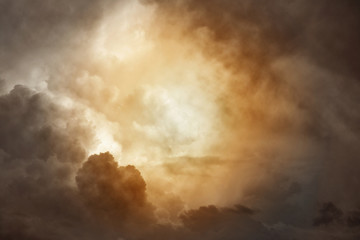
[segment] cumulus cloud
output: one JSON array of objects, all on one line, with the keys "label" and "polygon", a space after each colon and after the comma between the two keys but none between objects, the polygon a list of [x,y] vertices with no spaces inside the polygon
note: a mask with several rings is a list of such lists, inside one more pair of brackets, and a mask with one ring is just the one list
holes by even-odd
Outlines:
[{"label": "cumulus cloud", "polygon": [[[49,234],[60,235],[67,235],[60,223],[70,221],[76,221],[81,218],[81,208],[78,208],[78,202],[74,196],[72,185],[74,184],[74,168],[78,168],[86,157],[87,152],[85,148],[91,133],[85,129],[72,113],[53,102],[50,97],[45,94],[33,91],[23,86],[16,86],[11,92],[0,97],[1,108],[0,113],[1,125],[0,130],[2,138],[0,143],[1,185],[1,221],[0,234],[3,239],[40,239],[47,238]],[[63,121],[68,118],[73,118],[74,122]],[[58,219],[54,223],[53,219]]]},{"label": "cumulus cloud", "polygon": [[[0,100],[1,110],[0,118],[2,123],[0,130],[3,137],[0,146],[1,182],[0,237],[4,239],[97,239],[103,237],[110,239],[115,239],[132,231],[129,225],[149,223],[153,218],[151,205],[146,201],[145,183],[137,169],[132,166],[118,167],[112,156],[108,153],[92,156],[83,164],[87,152],[84,148],[88,143],[88,139],[91,135],[80,123],[75,121],[63,125],[64,118],[74,117],[71,112],[52,102],[50,98],[44,94],[37,93],[22,86],[17,86],[9,94],[1,96]],[[126,222],[128,227],[126,231],[118,228],[123,227]]]},{"label": "cumulus cloud", "polygon": [[152,206],[147,202],[146,191],[146,184],[139,171],[133,166],[119,167],[111,154],[107,152],[99,155],[90,156],[77,173],[76,180],[79,191],[85,202],[92,211],[109,221],[119,225],[123,222],[128,221],[128,218],[136,218],[141,221],[155,221],[152,218]]}]

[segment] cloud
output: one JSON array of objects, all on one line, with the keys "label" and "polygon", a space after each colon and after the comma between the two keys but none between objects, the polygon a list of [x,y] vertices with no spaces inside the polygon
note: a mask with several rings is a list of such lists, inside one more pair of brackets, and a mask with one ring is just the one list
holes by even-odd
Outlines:
[{"label": "cloud", "polygon": [[7,47],[1,49],[4,51],[0,56],[0,62],[3,64],[1,69],[2,71],[13,64],[19,62],[19,58],[27,56],[27,54],[36,54],[51,51],[57,48],[61,49],[72,44],[81,44],[80,38],[73,36],[84,34],[88,31],[92,30],[93,27],[103,15],[103,6],[106,4],[111,4],[110,1],[94,1],[90,3],[86,1],[79,0],[75,1],[64,1],[60,2],[51,0],[45,2],[36,0],[30,3],[23,0],[17,1],[3,0],[0,2],[1,8],[1,14],[3,17],[0,26],[2,30],[2,35],[0,41],[1,45]]},{"label": "cloud", "polygon": [[89,209],[94,212],[96,216],[104,217],[104,219],[119,225],[133,218],[143,221],[154,221],[152,214],[152,207],[147,200],[146,193],[146,184],[139,171],[133,166],[119,167],[111,154],[107,152],[99,155],[92,155],[83,165],[77,173],[76,180],[79,191]]},{"label": "cloud", "polygon": [[[23,86],[16,86],[10,93],[0,96],[0,119],[1,123],[0,132],[2,136],[8,136],[0,140],[0,187],[1,191],[0,198],[0,239],[98,239],[102,237],[109,239],[115,239],[132,231],[132,221],[139,225],[145,225],[154,220],[150,203],[146,201],[145,183],[138,170],[134,166],[118,167],[112,156],[108,153],[92,156],[85,162],[87,151],[85,147],[90,145],[92,136],[88,126],[75,116],[73,111],[53,102],[52,98],[46,94],[33,91]],[[118,230],[117,227],[127,225],[127,230]]]},{"label": "cloud", "polygon": [[[4,239],[44,239],[53,234],[56,238],[68,236],[71,226],[64,223],[86,221],[83,209],[76,196],[76,192],[73,186],[74,168],[78,168],[88,153],[84,147],[88,144],[91,137],[91,132],[86,130],[77,117],[70,111],[53,102],[50,96],[44,93],[39,93],[22,86],[16,86],[10,93],[0,96],[0,133],[2,137],[0,143],[0,176],[1,182],[0,187],[1,191],[0,198],[1,203],[0,236]],[[67,121],[64,125],[64,119],[73,118],[73,122]]]},{"label": "cloud", "polygon": [[343,212],[334,205],[334,204],[330,202],[328,203],[324,203],[320,210],[319,211],[319,216],[315,218],[314,223],[315,226],[323,225],[327,225],[333,223],[340,223],[343,215]]},{"label": "cloud", "polygon": [[318,211],[318,215],[314,220],[314,226],[318,227],[322,226],[326,227],[337,226],[342,226],[346,227],[355,228],[360,226],[359,217],[359,210],[344,211],[337,206],[332,202],[326,202],[321,205]]},{"label": "cloud", "polygon": [[[356,239],[359,233],[359,174],[360,114],[358,107],[360,101],[359,68],[359,4],[355,1],[288,1],[182,0],[143,0],[141,6],[125,1],[54,1],[0,0],[0,238],[9,239],[301,239]],[[111,39],[119,49],[140,48],[137,44],[127,46],[128,39],[121,36],[130,35],[150,48],[128,61],[120,60],[111,55],[111,48],[103,55],[95,50],[102,37]],[[101,128],[93,123],[112,128],[103,135],[118,145],[117,160],[109,153],[88,156],[96,143],[109,144],[95,132]],[[129,3],[123,11],[119,5]],[[326,202],[317,209],[317,202]],[[114,29],[120,34],[104,31]]]},{"label": "cloud", "polygon": [[[158,6],[158,19],[170,21],[173,27],[164,29],[170,37],[173,29],[181,31],[184,40],[191,39],[202,53],[214,61],[220,61],[231,76],[227,78],[220,75],[217,85],[217,97],[221,111],[220,118],[223,127],[217,147],[224,154],[231,154],[241,160],[252,159],[252,164],[262,164],[256,171],[256,176],[267,176],[262,183],[256,186],[254,191],[264,199],[276,194],[277,180],[281,175],[305,186],[297,198],[306,201],[310,212],[317,200],[326,201],[335,199],[354,206],[360,201],[354,189],[358,188],[358,178],[353,170],[359,168],[357,161],[359,138],[358,124],[360,117],[358,106],[360,91],[358,81],[359,71],[353,64],[359,61],[359,46],[353,43],[360,40],[359,34],[355,31],[359,24],[358,3],[351,1],[329,4],[325,0],[314,3],[307,1],[278,1],[274,3],[265,1],[207,1],[206,3],[197,1],[154,1],[145,1]],[[259,180],[253,179],[247,188]],[[234,185],[241,181],[235,177]],[[266,195],[264,189],[272,189]],[[307,223],[312,222],[308,214]],[[347,192],[340,196],[338,191]],[[341,189],[345,185],[350,187]]]},{"label": "cloud", "polygon": [[[1,140],[1,189],[3,194],[1,200],[0,236],[5,239],[116,239],[120,237],[126,239],[236,239],[240,238],[255,239],[282,239],[288,232],[276,227],[269,227],[258,219],[262,213],[241,205],[230,208],[222,208],[214,206],[206,206],[183,212],[180,217],[182,226],[174,226],[169,223],[158,224],[153,214],[153,208],[147,199],[146,184],[139,171],[134,166],[120,167],[109,152],[91,156],[83,163],[86,151],[82,146],[86,145],[88,136],[84,133],[80,124],[74,120],[64,126],[63,121],[74,117],[72,112],[54,103],[47,94],[39,93],[22,86],[17,86],[9,93],[0,97],[2,127],[0,129],[1,133],[10,137]],[[298,193],[300,188],[296,182],[285,188],[285,198]],[[355,211],[350,213],[347,221],[350,225],[356,225],[357,216]],[[219,164],[219,159],[204,159],[215,165]],[[302,236],[298,228],[291,236]],[[195,161],[200,159],[189,158],[188,161]],[[312,232],[310,236],[319,236]],[[280,190],[279,199],[283,198]],[[46,141],[40,141],[45,137]]]},{"label": "cloud", "polygon": [[276,232],[271,230],[264,226],[261,222],[257,221],[252,218],[253,210],[242,205],[238,205],[234,208],[218,208],[214,206],[201,207],[198,209],[188,211],[181,215],[184,226],[192,231],[194,235],[204,239],[237,239],[241,238],[252,239],[275,239],[273,238],[282,239]]},{"label": "cloud", "polygon": [[359,208],[358,210],[354,210],[349,213],[347,219],[347,225],[350,227],[359,227],[360,225],[360,213]]}]

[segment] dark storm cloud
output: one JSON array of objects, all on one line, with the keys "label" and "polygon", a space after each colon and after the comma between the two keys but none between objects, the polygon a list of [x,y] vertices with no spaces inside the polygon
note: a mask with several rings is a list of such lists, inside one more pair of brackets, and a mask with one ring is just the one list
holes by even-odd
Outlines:
[{"label": "dark storm cloud", "polygon": [[239,205],[234,208],[218,208],[214,206],[201,207],[196,210],[191,210],[184,213],[181,217],[185,227],[191,230],[192,233],[202,239],[244,239],[281,239],[281,237],[274,232],[267,228],[260,222],[253,219],[252,216],[253,210],[241,205]]},{"label": "dark storm cloud", "polygon": [[347,220],[346,221],[348,226],[351,227],[360,227],[360,209],[358,209],[356,210],[350,211],[348,214]]},{"label": "dark storm cloud", "polygon": [[318,210],[318,215],[314,220],[313,224],[318,227],[323,226],[327,227],[336,225],[348,227],[353,228],[359,227],[360,225],[360,214],[359,210],[344,211],[337,206],[332,202],[328,202],[321,204],[321,205]]},{"label": "dark storm cloud", "polygon": [[259,221],[254,218],[254,210],[251,209],[242,205],[238,205],[232,208],[220,208],[212,205],[186,211],[180,216],[183,226],[173,227],[169,225],[158,225],[153,227],[146,235],[139,238],[140,239],[175,239],[184,240],[207,239],[211,240],[230,239],[283,239],[282,236],[272,229],[267,227]]},{"label": "dark storm cloud", "polygon": [[314,219],[314,225],[316,226],[323,225],[327,225],[333,223],[339,223],[342,221],[343,213],[342,211],[335,206],[332,202],[327,202],[329,203],[324,203],[320,210],[319,211],[319,216]]},{"label": "dark storm cloud", "polygon": [[120,225],[130,218],[140,219],[142,221],[154,222],[154,218],[152,218],[152,206],[147,202],[146,193],[146,184],[139,171],[133,166],[119,167],[110,153],[101,153],[103,154],[90,156],[77,173],[76,180],[80,194],[84,199],[86,203],[95,214],[108,220],[116,225]]},{"label": "dark storm cloud", "polygon": [[[150,204],[146,201],[145,184],[138,170],[131,166],[118,168],[112,156],[108,153],[97,156],[93,156],[81,167],[87,155],[86,147],[91,143],[92,134],[88,127],[76,113],[53,102],[52,98],[44,93],[39,93],[22,86],[16,86],[10,93],[0,96],[0,210],[0,239],[75,239],[115,239],[127,233],[116,229],[126,223],[148,222],[152,217]],[[132,229],[128,226],[128,232]]]},{"label": "dark storm cloud", "polygon": [[[118,167],[112,156],[108,153],[92,156],[82,165],[88,151],[84,149],[92,135],[87,126],[82,124],[81,120],[76,117],[73,112],[58,105],[46,94],[38,93],[23,86],[16,86],[11,92],[0,97],[0,133],[1,137],[0,148],[0,239],[116,239],[133,231],[134,225],[143,225],[153,219],[152,209],[146,198],[145,183],[137,169],[131,166],[123,167]],[[127,229],[119,228],[127,224]]]},{"label": "dark storm cloud", "polygon": [[81,142],[78,141],[78,137],[72,138],[71,133],[65,130],[73,130],[72,134],[76,134],[79,136],[86,135],[85,129],[77,128],[72,124],[65,125],[66,118],[71,117],[77,118],[73,113],[68,112],[52,102],[49,96],[43,93],[37,93],[23,86],[17,85],[10,93],[0,97],[0,119],[1,123],[0,128],[1,138],[0,143],[1,149],[6,153],[15,158],[38,158],[46,160],[52,157],[60,158],[63,161],[74,162],[74,160],[81,161],[85,155],[85,151],[81,146]]},{"label": "dark storm cloud", "polygon": [[[90,132],[86,133],[80,123],[76,123],[76,116],[52,102],[51,98],[45,94],[35,92],[23,86],[16,86],[11,92],[0,97],[0,133],[1,137],[0,146],[0,177],[1,181],[0,208],[0,239],[47,239],[51,233],[57,240],[62,235],[67,234],[63,227],[59,227],[60,223],[81,221],[82,216],[80,207],[71,187],[74,175],[73,168],[79,167],[86,155],[86,151],[82,145],[87,143],[86,139],[90,136]],[[73,117],[75,122],[64,124],[64,120]],[[54,223],[53,219],[57,219]]]},{"label": "dark storm cloud", "polygon": [[15,239],[114,239],[131,234],[140,226],[145,230],[147,224],[154,222],[151,205],[146,201],[145,183],[137,169],[131,166],[123,167],[118,167],[112,156],[108,153],[92,156],[82,165],[88,151],[84,148],[90,145],[91,133],[87,124],[72,111],[55,103],[49,95],[31,90],[24,86],[17,85],[10,93],[0,96],[0,238],[8,240]]}]

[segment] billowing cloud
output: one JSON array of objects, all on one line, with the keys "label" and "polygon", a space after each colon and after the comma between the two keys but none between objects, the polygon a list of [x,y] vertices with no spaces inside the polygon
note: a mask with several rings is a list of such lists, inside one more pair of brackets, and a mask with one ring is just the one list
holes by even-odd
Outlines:
[{"label": "billowing cloud", "polygon": [[141,221],[152,220],[152,206],[147,202],[146,193],[146,184],[138,170],[133,166],[119,167],[110,153],[101,153],[103,154],[90,156],[77,173],[76,180],[79,191],[88,208],[105,220],[112,222],[116,225],[121,225],[122,222],[130,221],[127,218],[135,218]]},{"label": "billowing cloud", "polygon": [[359,46],[359,4],[350,0],[338,2],[298,0],[288,1],[183,0],[53,1],[0,0],[0,239],[302,239],[357,239],[359,235],[359,190],[360,123]]},{"label": "billowing cloud", "polygon": [[[74,183],[74,169],[80,167],[87,154],[85,147],[91,134],[81,123],[73,113],[53,102],[50,96],[33,91],[23,86],[16,86],[11,92],[0,97],[1,108],[0,113],[1,124],[0,131],[2,137],[0,143],[1,185],[0,183],[1,192],[0,196],[1,202],[1,220],[0,235],[2,239],[41,239],[48,238],[50,233],[65,239],[68,234],[68,227],[61,226],[61,222],[75,222],[83,220],[82,210],[72,187]],[[73,118],[73,122],[66,121],[69,118]]]}]

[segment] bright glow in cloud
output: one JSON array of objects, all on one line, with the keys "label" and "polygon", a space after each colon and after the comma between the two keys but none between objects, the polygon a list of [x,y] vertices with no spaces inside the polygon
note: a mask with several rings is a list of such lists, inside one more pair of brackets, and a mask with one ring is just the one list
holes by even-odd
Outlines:
[{"label": "bright glow in cloud", "polygon": [[95,51],[102,56],[106,58],[115,58],[120,61],[125,61],[130,59],[135,56],[151,50],[152,44],[147,38],[145,29],[152,16],[153,12],[154,11],[142,5],[136,1],[131,1],[133,2],[126,3],[126,7],[123,7],[114,14],[106,19],[102,24],[99,30],[99,34],[95,42]]},{"label": "bright glow in cloud", "polygon": [[173,155],[196,154],[195,150],[197,150],[197,154],[201,154],[202,148],[201,144],[209,145],[209,138],[211,135],[213,125],[212,118],[215,113],[215,109],[211,108],[211,104],[204,94],[200,89],[195,89],[190,86],[178,86],[174,85],[168,88],[160,87],[147,87],[147,92],[143,99],[145,106],[147,106],[153,122],[149,124],[141,125],[135,121],[134,125],[136,129],[145,133],[150,138],[156,141],[160,139],[168,144],[174,150]]}]

